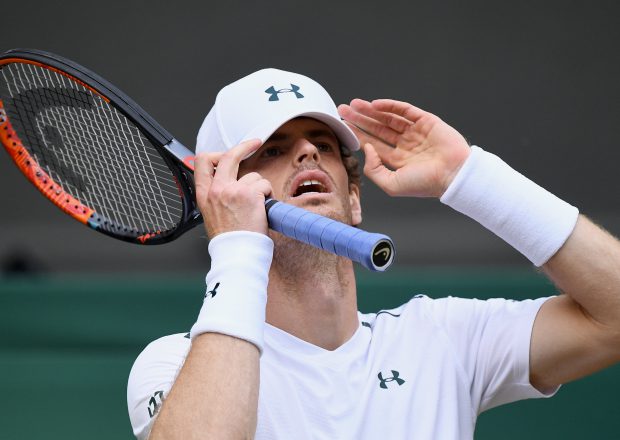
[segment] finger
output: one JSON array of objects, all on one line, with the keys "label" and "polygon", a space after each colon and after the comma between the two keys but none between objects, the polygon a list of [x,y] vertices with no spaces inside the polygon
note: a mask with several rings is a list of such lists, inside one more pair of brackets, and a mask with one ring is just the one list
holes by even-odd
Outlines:
[{"label": "finger", "polygon": [[211,161],[216,168],[221,158],[225,153],[226,152],[215,152],[213,153],[205,153]]},{"label": "finger", "polygon": [[369,134],[389,144],[396,145],[400,133],[385,125],[375,120],[356,111],[351,107],[345,104],[339,106],[339,113],[345,120],[358,127]]},{"label": "finger", "polygon": [[255,183],[253,187],[258,191],[266,198],[272,197],[273,191],[272,187],[271,182],[266,179],[263,178],[261,179]]},{"label": "finger", "polygon": [[379,139],[373,137],[364,132],[357,127],[349,123],[345,122],[357,136],[362,146],[367,143],[371,143],[375,150],[379,155],[382,162],[393,168],[397,168],[397,152],[394,146],[389,145]]},{"label": "finger", "polygon": [[213,161],[208,153],[201,153],[195,157],[194,162],[194,176],[196,188],[200,185],[204,186],[208,189],[212,183],[215,166]]},{"label": "finger", "polygon": [[213,182],[213,175],[215,171],[215,166],[208,153],[203,153],[196,156],[194,162],[194,180],[196,195],[196,201],[201,212],[204,212],[204,205]]},{"label": "finger", "polygon": [[240,178],[239,178],[238,182],[246,184],[249,185],[254,183],[264,178],[257,172],[251,172],[247,174],[246,174]]},{"label": "finger", "polygon": [[367,116],[378,121],[391,128],[395,131],[402,134],[406,130],[414,123],[407,119],[394,113],[378,111],[378,110],[374,108],[370,102],[360,99],[353,99],[350,105],[352,109],[363,115]]},{"label": "finger", "polygon": [[368,142],[373,143],[383,143],[385,142],[367,133],[348,121],[343,121],[354,133],[358,139],[361,145]]},{"label": "finger", "polygon": [[224,181],[237,180],[239,165],[241,161],[256,151],[261,145],[261,140],[257,139],[252,139],[241,143],[223,154],[219,159],[217,166],[217,173],[215,173],[215,179]]},{"label": "finger", "polygon": [[395,145],[400,134],[396,131],[385,125],[369,117],[358,112],[349,105],[341,104],[338,109],[341,116],[345,121],[357,127],[371,136],[389,144]]},{"label": "finger", "polygon": [[272,193],[272,189],[271,182],[263,177],[257,172],[253,172],[245,175],[240,178],[238,182],[245,185],[249,186],[265,197],[269,197]]},{"label": "finger", "polygon": [[414,123],[429,113],[408,103],[389,99],[378,99],[371,102],[371,106],[375,109],[382,112],[387,112],[402,116],[404,118]]},{"label": "finger", "polygon": [[374,147],[371,143],[365,143],[362,147],[365,157],[364,173],[367,177],[388,194],[391,195],[395,194],[396,184],[395,186],[396,173],[390,169],[386,168]]}]

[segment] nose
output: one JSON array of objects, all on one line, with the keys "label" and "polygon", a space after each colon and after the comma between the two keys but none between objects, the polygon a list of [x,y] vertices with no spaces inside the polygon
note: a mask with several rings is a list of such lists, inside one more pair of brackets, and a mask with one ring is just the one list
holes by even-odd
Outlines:
[{"label": "nose", "polygon": [[306,139],[302,138],[297,141],[295,147],[296,149],[294,159],[297,165],[301,164],[306,161],[313,161],[319,164],[320,160],[320,156],[319,151],[313,143]]}]

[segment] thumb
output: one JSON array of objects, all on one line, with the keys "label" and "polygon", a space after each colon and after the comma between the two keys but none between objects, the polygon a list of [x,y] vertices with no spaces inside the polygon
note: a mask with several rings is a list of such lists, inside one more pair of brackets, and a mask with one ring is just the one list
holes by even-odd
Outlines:
[{"label": "thumb", "polygon": [[362,145],[363,152],[365,157],[364,174],[385,192],[390,195],[394,195],[396,173],[386,167],[383,163],[380,157],[371,143],[367,142]]}]

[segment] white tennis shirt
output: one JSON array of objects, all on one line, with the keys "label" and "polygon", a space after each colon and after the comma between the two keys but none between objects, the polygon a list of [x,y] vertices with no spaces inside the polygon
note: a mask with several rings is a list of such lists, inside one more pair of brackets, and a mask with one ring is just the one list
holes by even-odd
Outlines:
[{"label": "white tennis shirt", "polygon": [[[328,351],[303,341],[266,323],[264,351],[260,361],[260,385],[256,439],[310,440],[445,439],[473,439],[476,417],[484,410],[516,400],[545,396],[529,384],[529,352],[532,324],[544,299],[517,301],[495,299],[483,301],[450,297],[436,300],[419,295],[397,309],[370,314],[359,314],[360,325],[350,340],[334,351]],[[158,339],[145,348],[133,365],[128,384],[128,407],[134,433],[139,440],[147,437],[156,411],[171,388],[192,343],[183,333]],[[222,371],[221,381],[228,380],[227,373]]]}]

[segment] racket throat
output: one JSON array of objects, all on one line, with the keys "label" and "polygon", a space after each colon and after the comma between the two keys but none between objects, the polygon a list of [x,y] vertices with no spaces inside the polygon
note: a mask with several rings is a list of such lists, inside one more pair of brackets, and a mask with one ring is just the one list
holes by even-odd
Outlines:
[{"label": "racket throat", "polygon": [[175,159],[185,167],[185,168],[193,173],[194,169],[194,161],[195,157],[194,153],[178,141],[173,138],[168,144],[164,146],[165,150]]}]

